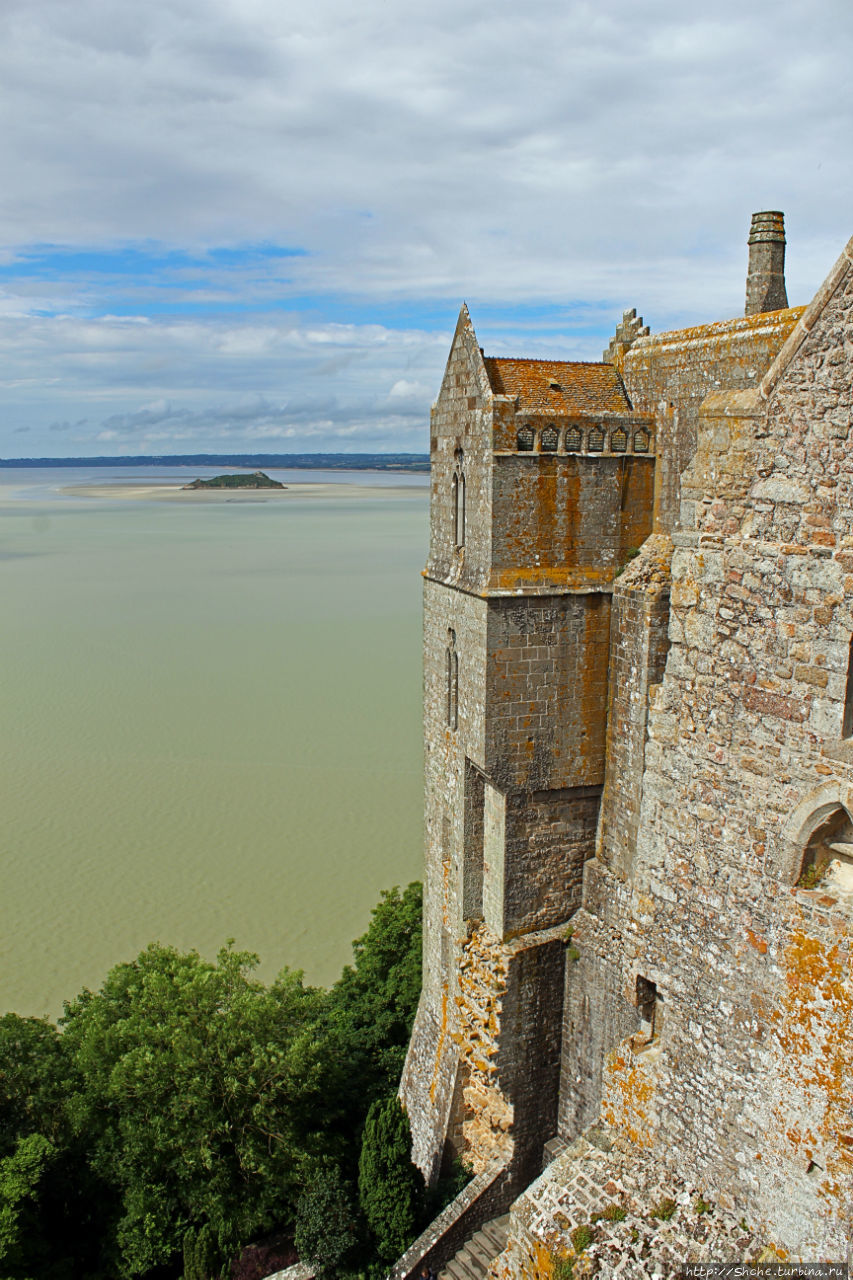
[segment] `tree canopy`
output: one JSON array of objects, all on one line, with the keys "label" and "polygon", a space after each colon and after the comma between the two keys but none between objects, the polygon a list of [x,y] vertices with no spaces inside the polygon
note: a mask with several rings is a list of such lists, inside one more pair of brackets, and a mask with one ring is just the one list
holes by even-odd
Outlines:
[{"label": "tree canopy", "polygon": [[370,1239],[356,1204],[352,1225],[344,1225],[356,1184],[364,1124],[370,1106],[395,1091],[420,989],[421,886],[384,893],[365,934],[355,942],[353,962],[329,991],[304,985],[301,973],[284,970],[270,986],[256,978],[257,957],[225,946],[214,961],[157,944],[111,970],[98,992],[85,990],[67,1004],[59,1026],[10,1014],[0,1019],[0,1274],[7,1280],[93,1280],[121,1277],[214,1277],[250,1242],[271,1231],[298,1230],[299,1206],[316,1223],[319,1207],[337,1227],[315,1248],[344,1254],[354,1241]]}]

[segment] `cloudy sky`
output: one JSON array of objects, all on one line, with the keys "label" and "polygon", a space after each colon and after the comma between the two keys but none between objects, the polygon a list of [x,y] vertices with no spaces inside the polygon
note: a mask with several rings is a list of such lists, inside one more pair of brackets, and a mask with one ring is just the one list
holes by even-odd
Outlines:
[{"label": "cloudy sky", "polygon": [[637,306],[654,330],[742,313],[750,213],[767,207],[787,213],[789,300],[807,302],[853,231],[853,7],[848,0],[719,0],[710,8],[672,0],[490,0],[121,0],[1,0],[0,28],[0,457],[145,453],[426,450],[428,420],[460,301],[466,299],[487,353],[597,359],[624,307]]}]

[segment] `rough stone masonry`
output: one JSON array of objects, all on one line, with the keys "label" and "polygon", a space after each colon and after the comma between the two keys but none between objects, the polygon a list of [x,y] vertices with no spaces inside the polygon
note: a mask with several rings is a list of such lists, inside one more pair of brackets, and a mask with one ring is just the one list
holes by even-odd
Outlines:
[{"label": "rough stone masonry", "polygon": [[[415,1159],[430,1180],[457,1153],[477,1171],[502,1164],[512,1208],[510,1241],[494,1275],[546,1276],[567,1256],[587,1275],[597,1254],[575,1229],[584,1223],[583,1197],[564,1211],[581,1133],[607,1132],[629,1212],[643,1214],[643,1188],[681,1178],[749,1239],[752,1256],[835,1261],[849,1258],[853,1204],[853,981],[850,959],[853,860],[853,239],[808,308],[786,306],[783,215],[773,211],[752,218],[745,317],[657,335],[627,311],[601,364],[486,358],[463,306],[431,424],[431,538],[424,578],[425,880],[424,988],[400,1090],[412,1123]],[[539,1177],[544,1144],[556,1136],[573,1145]]]}]

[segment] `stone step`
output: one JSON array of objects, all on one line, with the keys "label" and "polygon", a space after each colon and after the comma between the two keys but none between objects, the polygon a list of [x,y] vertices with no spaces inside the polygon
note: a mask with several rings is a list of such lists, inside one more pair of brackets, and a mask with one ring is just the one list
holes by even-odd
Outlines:
[{"label": "stone step", "polygon": [[472,1266],[468,1257],[463,1249],[449,1262],[439,1276],[439,1280],[482,1280],[485,1271],[476,1266]]},{"label": "stone step", "polygon": [[506,1245],[508,1234],[508,1217],[499,1224],[495,1222],[486,1225],[483,1229],[483,1233],[488,1241],[489,1247],[492,1251],[493,1257],[502,1252]]},{"label": "stone step", "polygon": [[439,1280],[482,1280],[495,1257],[502,1252],[506,1245],[509,1219],[508,1215],[504,1215],[485,1224],[463,1245],[440,1273]]},{"label": "stone step", "polygon": [[479,1231],[466,1244],[463,1251],[471,1258],[472,1262],[481,1267],[484,1275],[495,1255],[491,1241],[484,1231]]}]

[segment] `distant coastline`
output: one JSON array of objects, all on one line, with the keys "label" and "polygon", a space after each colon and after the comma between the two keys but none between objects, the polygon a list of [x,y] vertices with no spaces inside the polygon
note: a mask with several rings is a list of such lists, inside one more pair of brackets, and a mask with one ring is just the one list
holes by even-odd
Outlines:
[{"label": "distant coastline", "polygon": [[261,468],[327,470],[357,470],[411,472],[429,472],[429,458],[428,454],[374,454],[370,453],[264,454],[229,453],[224,454],[156,455],[0,459],[0,468],[73,467],[117,467],[184,466],[243,467],[253,470]]}]

